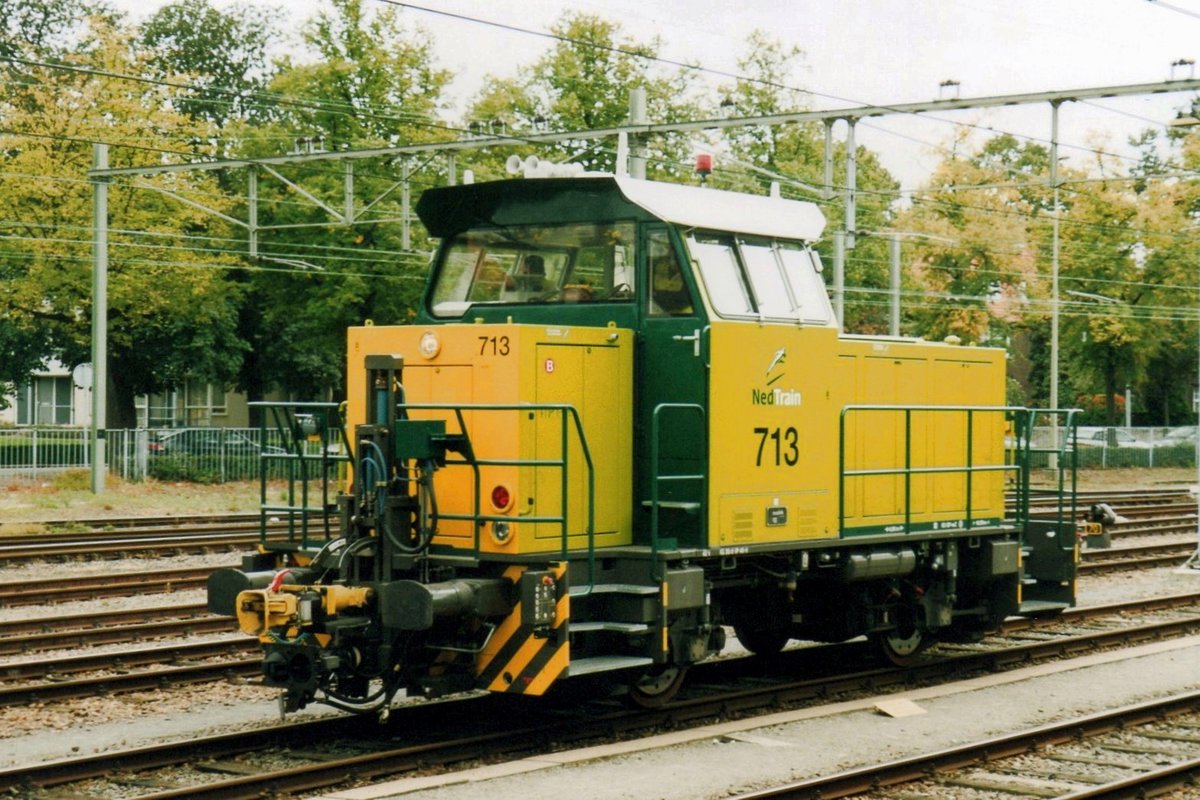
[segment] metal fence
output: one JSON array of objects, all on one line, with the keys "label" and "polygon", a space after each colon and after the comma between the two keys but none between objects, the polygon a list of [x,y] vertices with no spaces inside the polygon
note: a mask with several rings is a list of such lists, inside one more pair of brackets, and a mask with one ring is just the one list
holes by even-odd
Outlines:
[{"label": "metal fence", "polygon": [[[1100,427],[1080,426],[1076,432],[1076,447],[1079,467],[1083,469],[1196,467],[1197,462],[1197,426],[1169,427]],[[1039,428],[1034,431],[1032,443],[1035,448],[1052,448],[1057,437],[1063,435],[1063,431],[1049,428]],[[1035,467],[1038,457],[1035,453]]]},{"label": "metal fence", "polygon": [[[268,430],[266,441],[261,441],[259,428],[212,428],[110,430],[106,432],[109,472],[131,482],[147,479],[212,483],[256,479],[259,475],[259,452],[284,452],[276,431]],[[1147,468],[1196,467],[1197,426],[1174,427],[1114,428],[1080,427],[1076,435],[1081,469],[1136,467]],[[90,430],[60,427],[27,428],[0,429],[0,480],[12,482],[34,480],[73,469],[91,469]],[[1041,428],[1034,431],[1033,447],[1051,447],[1061,430]],[[287,464],[273,459],[269,467],[271,477],[286,478]],[[319,442],[306,442],[310,456],[320,456]]]},{"label": "metal fence", "polygon": [[[218,483],[259,478],[260,452],[283,453],[277,431],[268,431],[266,441],[260,441],[261,431],[257,428],[210,428],[106,430],[106,453],[109,473],[130,481],[141,481],[148,477],[161,480]],[[0,479],[11,481],[35,480],[70,470],[91,468],[90,429],[47,427],[0,429]],[[280,474],[271,477],[286,478],[287,464],[275,462],[268,468]],[[306,455],[319,456],[321,444],[306,443]]]}]

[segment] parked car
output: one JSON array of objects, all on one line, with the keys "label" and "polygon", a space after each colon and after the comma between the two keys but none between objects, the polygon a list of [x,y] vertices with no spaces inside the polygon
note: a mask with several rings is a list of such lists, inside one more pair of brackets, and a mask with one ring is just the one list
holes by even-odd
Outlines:
[{"label": "parked car", "polygon": [[1198,430],[1196,426],[1182,426],[1169,429],[1161,439],[1155,445],[1163,447],[1182,446],[1189,446],[1194,447],[1197,441],[1197,436]]},{"label": "parked car", "polygon": [[1076,444],[1081,447],[1108,447],[1148,449],[1153,447],[1152,443],[1140,441],[1127,430],[1122,428],[1107,428],[1081,427],[1077,429]]},{"label": "parked car", "polygon": [[270,445],[261,448],[258,443],[239,431],[219,428],[209,429],[188,429],[168,432],[160,435],[157,441],[151,442],[149,447],[151,454],[168,455],[194,455],[209,456],[222,454],[236,456],[256,456],[263,452],[271,454],[281,454],[285,452],[281,447]]}]

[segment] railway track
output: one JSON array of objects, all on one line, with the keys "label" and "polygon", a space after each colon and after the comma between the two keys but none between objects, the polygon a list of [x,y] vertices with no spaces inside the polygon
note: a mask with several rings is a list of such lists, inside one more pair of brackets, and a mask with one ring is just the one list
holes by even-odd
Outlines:
[{"label": "railway track", "polygon": [[26,580],[0,583],[0,607],[15,607],[37,605],[49,605],[69,601],[168,593],[204,588],[209,575],[218,567],[184,567],[134,572],[76,576],[57,576],[47,579]]},{"label": "railway track", "polygon": [[[83,790],[97,780],[154,788],[134,796],[146,800],[188,797],[248,798],[310,791],[344,783],[350,775],[360,780],[403,774],[417,769],[446,768],[467,760],[497,760],[585,742],[629,738],[663,726],[693,726],[705,721],[811,703],[833,695],[867,693],[924,682],[934,682],[1132,643],[1139,643],[1200,632],[1200,593],[1072,611],[1054,623],[1019,619],[1006,626],[998,646],[966,645],[932,651],[925,661],[911,668],[874,667],[847,674],[844,665],[863,661],[867,645],[858,643],[791,650],[771,659],[728,659],[696,667],[692,685],[670,706],[652,711],[621,708],[608,702],[541,704],[533,715],[525,698],[517,715],[509,698],[494,695],[398,707],[387,724],[375,727],[359,718],[334,718],[245,733],[235,733],[112,753],[0,770],[0,791],[15,789],[64,791],[68,784]],[[1161,617],[1155,621],[1129,621],[1129,614],[1149,614],[1148,607]],[[796,674],[816,675],[804,680],[793,679]],[[1062,628],[1060,636],[1049,633],[1054,626]]]},{"label": "railway track", "polygon": [[[236,552],[252,550],[260,541],[259,527],[255,525],[141,529],[136,531],[73,533],[9,536],[0,538],[0,561],[9,564],[36,561],[88,561],[128,557],[132,555],[187,555],[217,552]],[[278,523],[268,526],[267,541],[283,542],[289,539],[287,524]],[[318,528],[310,528],[310,539],[322,534]]]},{"label": "railway track", "polygon": [[58,531],[62,532],[86,530],[95,532],[125,529],[215,525],[257,524],[260,517],[259,511],[212,514],[150,515],[126,517],[106,517],[71,519],[55,519],[39,521],[0,522],[0,538],[9,535],[8,528],[24,529],[34,525],[48,531]]},{"label": "railway track", "polygon": [[[1200,599],[1175,599],[1172,618],[1146,624],[1118,624],[1115,629],[1051,635],[1040,625],[1022,635],[1020,626],[1036,624],[1017,620],[1006,627],[1003,646],[976,651],[977,645],[947,646],[934,651],[932,661],[915,670],[880,669],[801,682],[779,679],[778,674],[748,678],[763,685],[746,688],[734,669],[719,663],[692,680],[701,687],[735,683],[735,688],[717,695],[700,688],[661,713],[614,711],[608,706],[591,707],[600,720],[599,727],[582,726],[572,712],[549,708],[550,721],[570,719],[556,727],[501,731],[494,738],[483,734],[469,742],[452,739],[412,743],[408,724],[401,724],[400,744],[381,754],[375,734],[342,753],[319,753],[289,776],[268,770],[264,775],[242,775],[260,770],[242,754],[260,749],[231,740],[207,757],[213,760],[177,788],[156,789],[144,797],[252,797],[267,791],[305,791],[335,784],[351,773],[367,778],[473,758],[498,759],[512,753],[528,752],[527,744],[513,745],[511,740],[523,737],[537,747],[557,747],[564,743],[612,736],[614,731],[641,731],[661,724],[680,725],[715,714],[754,713],[760,708],[800,702],[832,692],[874,689],[914,680],[938,680],[936,670],[994,669],[1128,642],[1175,636],[1200,629]],[[7,672],[0,666],[0,705],[16,705],[213,681],[240,680],[259,674],[260,662],[250,642],[239,640],[141,647],[126,656],[79,656],[56,663],[40,658],[38,665]],[[76,618],[64,617],[0,624],[0,654],[105,641],[109,643],[135,641],[229,629],[229,620],[204,616],[201,604]],[[163,590],[194,588],[210,570],[204,569],[153,577],[154,572],[105,576],[100,579],[58,579],[59,599],[87,598],[102,587],[120,593],[155,591],[151,579]],[[1117,507],[1141,533],[1175,524],[1194,531],[1196,505],[1159,498],[1145,501],[1137,508]],[[1140,558],[1165,558],[1178,562],[1185,555],[1184,544],[1123,548],[1085,553],[1086,570],[1123,568],[1137,562],[1114,560],[1114,553],[1124,558],[1141,549]],[[54,589],[30,580],[23,587],[0,586],[0,604],[21,604],[41,593],[42,602]],[[139,783],[174,782],[177,777],[129,776],[132,760],[100,771]],[[0,788],[19,784],[28,787],[43,785],[36,776],[0,773]],[[157,547],[167,531],[138,529],[125,543],[147,542]],[[843,672],[847,645],[818,649]],[[479,730],[478,713],[465,711],[472,723],[446,729],[445,737],[463,729]],[[1071,625],[1092,609],[1065,613],[1059,624]],[[83,539],[90,548],[98,538],[121,539],[122,535],[107,531]],[[195,762],[196,742],[188,742],[183,764]],[[280,746],[294,748],[311,746],[288,736]],[[319,733],[316,743],[350,735]],[[1108,610],[1113,615],[1132,613],[1128,605]],[[55,534],[62,544],[79,534]],[[0,544],[10,544],[21,537],[0,537]],[[789,667],[783,672],[811,672],[808,668]],[[257,542],[256,525],[246,541]],[[397,711],[397,716],[409,720],[411,711]],[[46,786],[64,783],[56,776]],[[491,700],[477,698],[452,704]],[[78,625],[96,630],[75,630]]]},{"label": "railway track", "polygon": [[[100,655],[85,654],[39,659],[35,662],[0,666],[0,706],[136,691],[151,687],[213,679],[240,679],[258,674],[253,643],[242,637],[214,642],[172,643],[142,647],[147,642],[232,632],[229,619],[210,615],[202,602],[0,622],[0,656],[19,656],[61,649],[135,643],[138,649]],[[38,597],[77,598],[201,587],[211,568],[139,572],[115,576],[90,576],[0,585],[0,603],[22,603]],[[1134,568],[1178,564],[1195,550],[1194,541],[1171,543],[1155,543],[1084,552],[1080,573],[1098,573]],[[175,670],[148,676],[143,668],[162,664]],[[103,674],[76,678],[71,677],[102,670]],[[1071,620],[1077,612],[1070,612],[1061,619]]]},{"label": "railway track", "polygon": [[[128,609],[0,621],[0,656],[157,639],[227,632],[232,628],[228,618],[209,615],[206,604],[198,602]],[[0,605],[10,607],[66,600],[85,600],[143,594],[169,593],[203,588],[212,568],[180,568],[121,574],[48,579],[0,584]],[[1080,574],[1097,574],[1136,568],[1148,568],[1178,564],[1195,550],[1194,541],[1155,543],[1084,552],[1079,568]]]},{"label": "railway track", "polygon": [[1108,549],[1088,550],[1083,551],[1081,560],[1077,567],[1078,575],[1091,575],[1115,572],[1123,570],[1178,566],[1197,550],[1196,540],[1183,541],[1119,546]]},{"label": "railway track", "polygon": [[[176,637],[181,638],[214,633],[231,633],[235,628],[230,618],[208,614],[206,604],[188,604],[112,611],[95,614],[77,614],[0,622],[0,656],[10,656],[70,648],[82,648]],[[5,669],[0,664],[0,674]]]},{"label": "railway track", "polygon": [[1093,798],[1144,798],[1187,788],[1193,790],[1200,771],[1200,691],[1159,700],[1141,703],[917,756],[739,795],[736,800],[804,800],[867,796],[875,800],[936,796],[954,789],[998,793],[1007,798],[1061,798],[1065,800],[1089,800]]}]

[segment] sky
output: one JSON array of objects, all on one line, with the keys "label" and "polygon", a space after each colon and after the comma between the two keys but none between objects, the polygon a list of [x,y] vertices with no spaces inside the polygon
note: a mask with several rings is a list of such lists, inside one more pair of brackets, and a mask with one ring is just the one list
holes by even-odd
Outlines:
[{"label": "sky", "polygon": [[[748,36],[757,28],[806,53],[790,84],[813,92],[809,107],[825,109],[864,104],[890,104],[938,99],[942,81],[958,81],[958,94],[965,98],[1156,82],[1192,76],[1191,66],[1171,67],[1179,59],[1200,60],[1200,0],[824,0],[445,0],[418,0],[401,15],[432,33],[439,64],[457,75],[450,92],[460,114],[487,74],[510,77],[518,66],[533,62],[554,44],[545,38],[419,10],[416,6],[544,32],[568,9],[593,13],[621,23],[625,32],[640,42],[659,36],[662,58],[698,62],[710,69],[735,73]],[[990,129],[1049,142],[1051,110],[1044,105],[939,113],[936,119],[894,116],[864,121],[857,126],[857,142],[879,153],[883,164],[910,190],[927,179],[954,135],[956,122]],[[1148,127],[1162,129],[1191,98],[1184,93],[1063,104],[1060,114],[1060,154],[1082,167],[1093,161],[1097,150],[1130,159],[1128,137]],[[241,0],[282,10],[280,27],[294,32],[322,2],[318,0]],[[135,20],[143,19],[167,0],[113,0]],[[698,74],[696,80],[715,94],[726,79]],[[232,0],[211,0],[218,8],[230,5]]]}]

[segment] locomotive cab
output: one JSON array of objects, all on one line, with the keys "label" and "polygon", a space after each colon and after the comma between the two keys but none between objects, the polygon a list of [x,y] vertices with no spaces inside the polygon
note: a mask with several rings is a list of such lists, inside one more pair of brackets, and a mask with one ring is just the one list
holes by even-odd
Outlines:
[{"label": "locomotive cab", "polygon": [[[895,338],[840,335],[814,245],[825,221],[813,203],[605,176],[514,180],[427,190],[416,209],[439,245],[421,307],[413,324],[350,329],[345,434],[350,465],[349,488],[337,501],[338,530],[263,545],[243,570],[220,573],[210,581],[210,608],[238,615],[243,630],[264,642],[266,682],[283,687],[290,709],[317,699],[354,710],[380,709],[400,689],[429,695],[468,687],[538,696],[564,678],[605,674],[649,705],[670,699],[688,666],[722,650],[728,625],[750,652],[774,652],[794,637],[833,642],[868,634],[891,659],[904,662],[937,636],[977,636],[1017,611],[1049,613],[1073,604],[1076,551],[1072,497],[1052,523],[1028,519],[1033,412],[1004,407],[1005,355],[999,350]],[[296,429],[294,408],[268,408],[284,432]],[[1015,512],[1005,511],[1006,481],[1019,488]],[[1021,445],[1014,459],[1003,441],[1013,425]],[[1065,445],[1053,455],[1060,472],[1073,463]],[[305,504],[291,502],[274,512],[298,516]],[[331,431],[339,411],[321,410]]]}]

